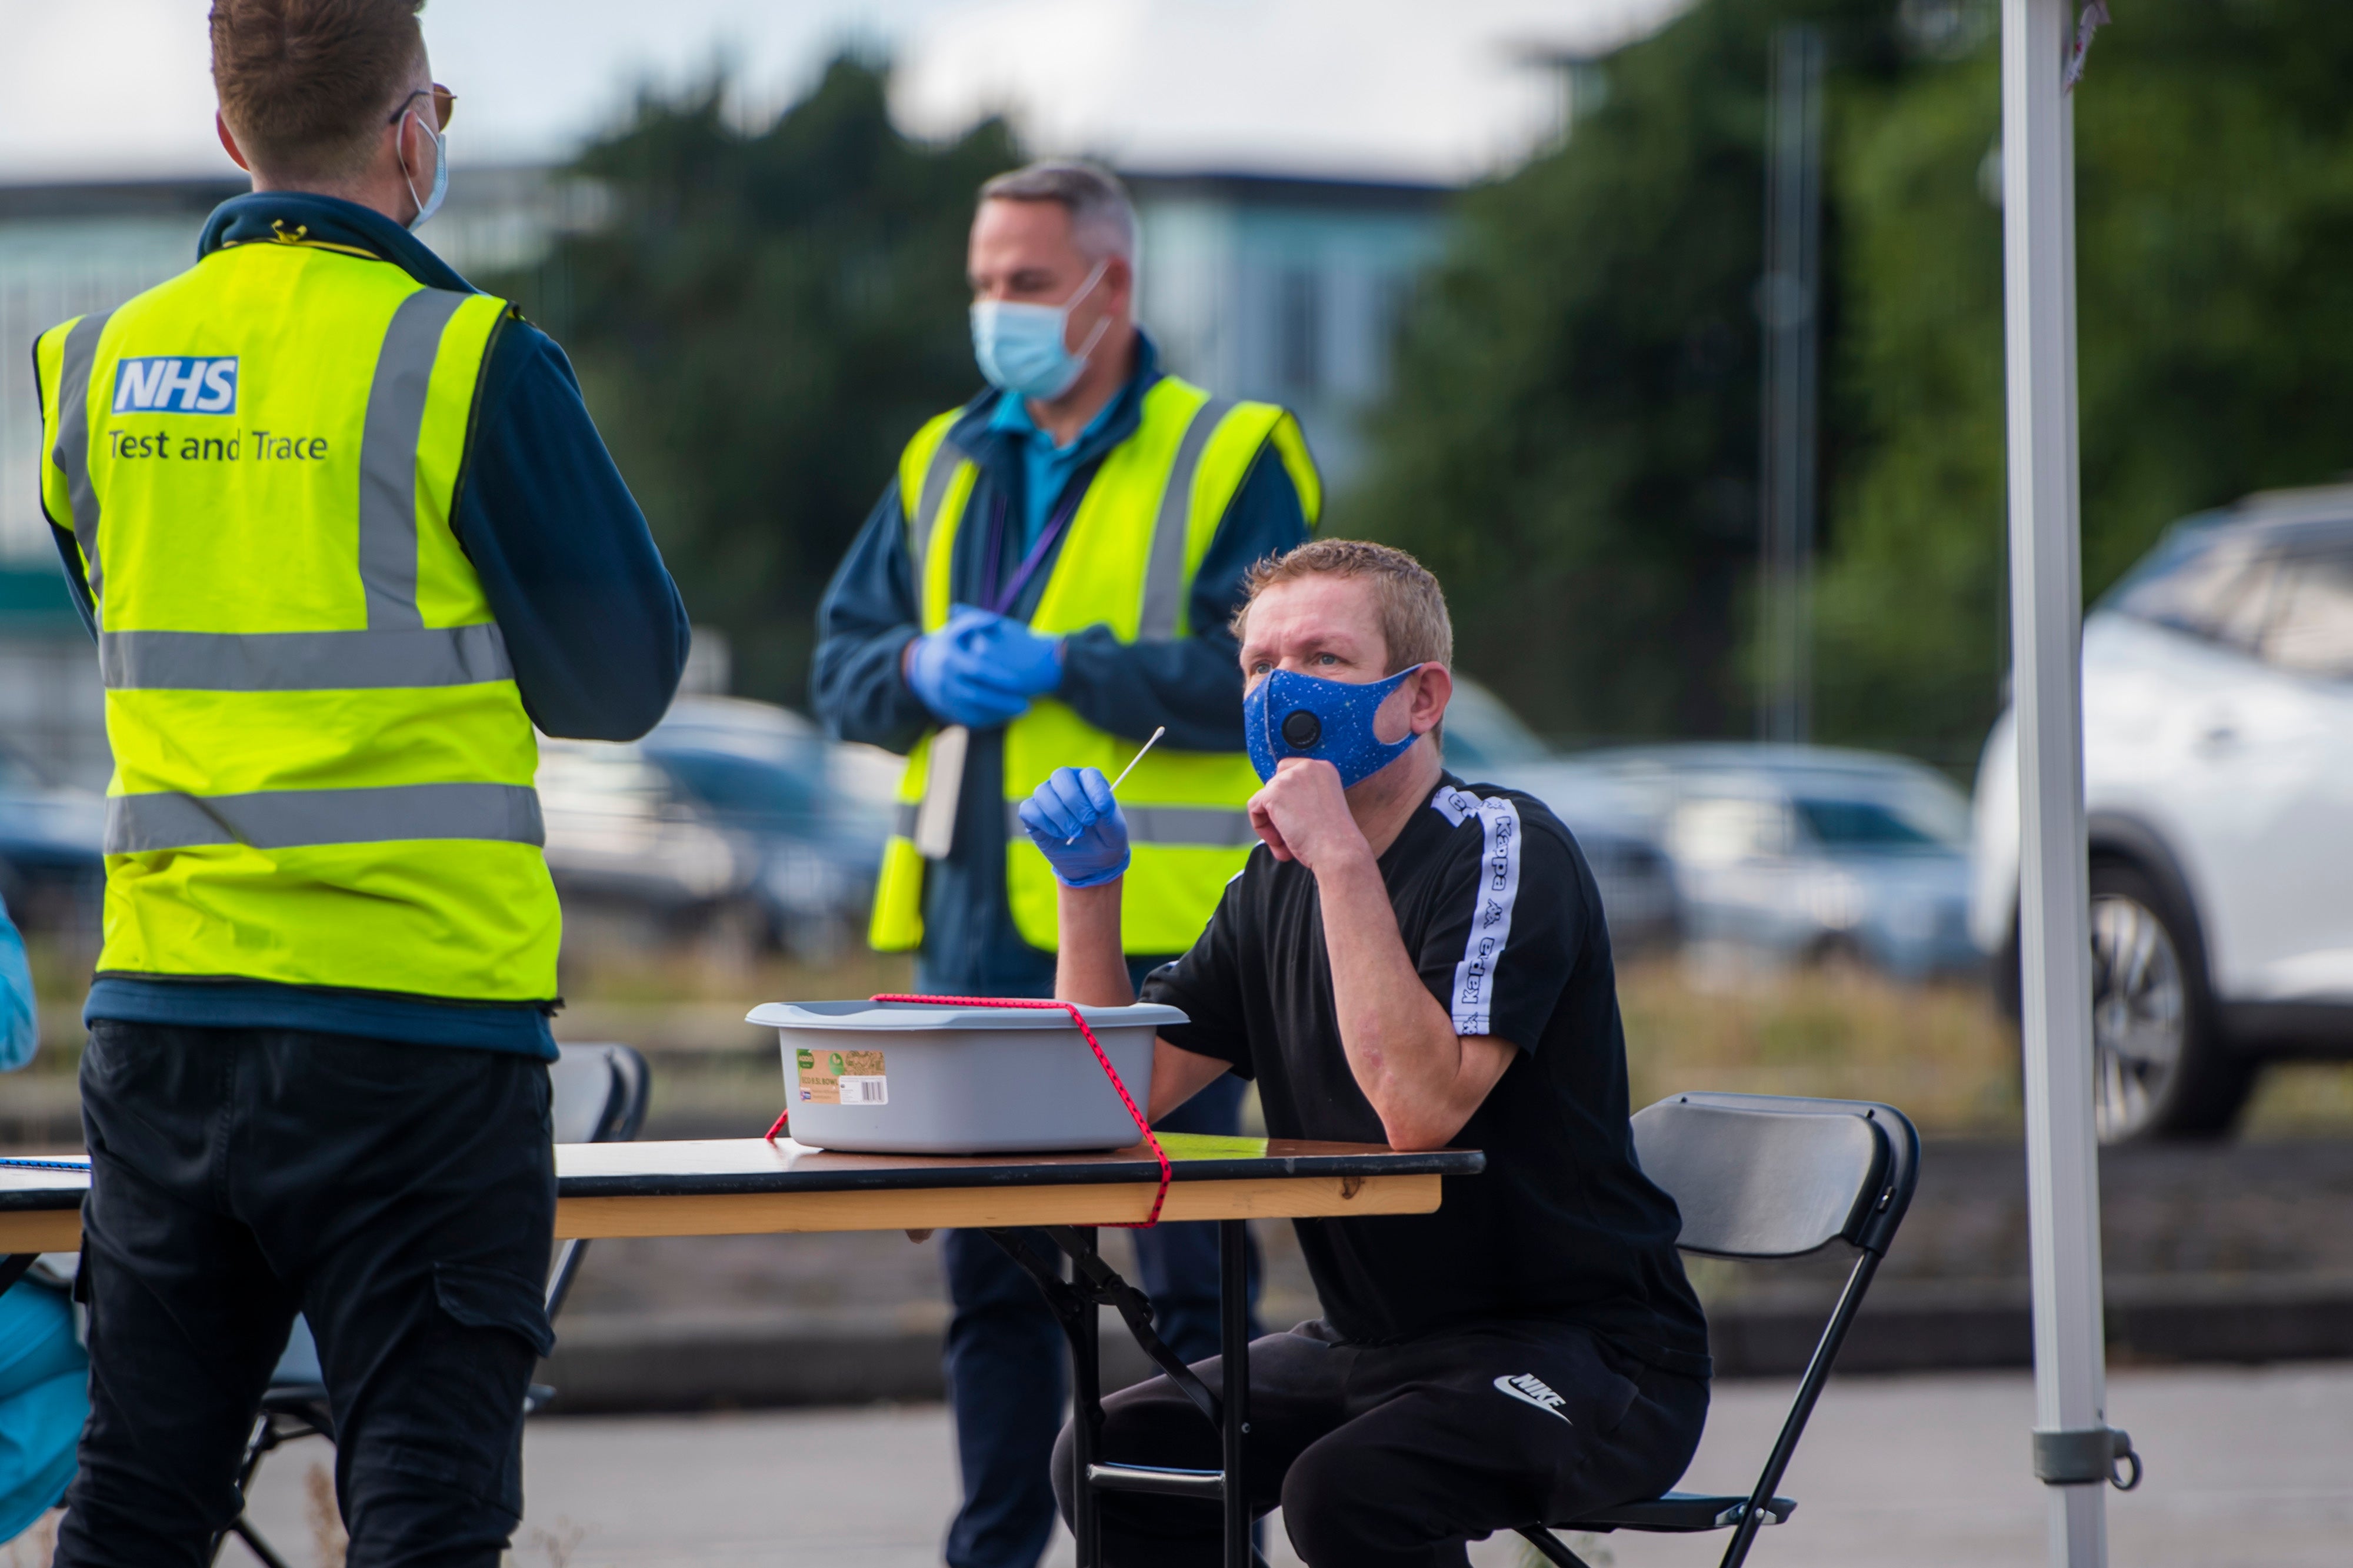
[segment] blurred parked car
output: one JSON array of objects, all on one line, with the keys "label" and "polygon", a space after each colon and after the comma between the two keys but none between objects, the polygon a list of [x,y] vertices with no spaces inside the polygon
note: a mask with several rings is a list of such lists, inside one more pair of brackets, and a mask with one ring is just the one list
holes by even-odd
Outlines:
[{"label": "blurred parked car", "polygon": [[1827,748],[1719,743],[1605,750],[1580,754],[1575,765],[1613,784],[1641,804],[1673,866],[1687,938],[1782,963],[1857,963],[1905,980],[1977,969],[1979,960],[1967,931],[1969,809],[1966,797],[1942,775],[1916,762],[1892,755]]},{"label": "blurred parked car", "polygon": [[547,827],[546,859],[568,908],[631,911],[679,934],[728,926],[761,943],[820,956],[831,952],[861,917],[888,823],[887,800],[877,800],[863,761],[828,742],[807,719],[779,706],[732,698],[686,697],[640,742],[625,744],[542,739],[538,784]]},{"label": "blurred parked car", "polygon": [[18,926],[29,930],[96,931],[105,877],[102,852],[105,815],[104,797],[91,792],[53,785],[20,758],[0,751],[0,893]]},{"label": "blurred parked car", "polygon": [[1667,857],[1640,815],[1637,803],[1613,782],[1565,758],[1535,735],[1506,704],[1479,683],[1459,673],[1442,731],[1445,766],[1467,782],[1496,784],[1523,791],[1542,801],[1571,829],[1596,878],[1615,955],[1624,956],[1671,944],[1680,933],[1680,912],[1674,877]]},{"label": "blurred parked car", "polygon": [[[2088,815],[2097,1121],[2105,1140],[2216,1132],[2231,1123],[2263,1060],[2292,1056],[2353,1057],[2353,486],[2269,493],[2180,522],[2087,616],[2083,642],[2085,792]],[[1972,930],[2012,1000],[2016,996],[2019,827],[2014,726],[2006,711],[1989,736],[1978,774]]]}]

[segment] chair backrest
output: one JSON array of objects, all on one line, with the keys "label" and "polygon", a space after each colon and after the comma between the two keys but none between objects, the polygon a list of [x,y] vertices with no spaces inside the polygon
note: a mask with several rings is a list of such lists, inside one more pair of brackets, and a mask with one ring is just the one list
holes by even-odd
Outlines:
[{"label": "chair backrest", "polygon": [[649,1084],[646,1062],[632,1047],[617,1043],[559,1046],[559,1060],[550,1065],[554,1141],[562,1143],[633,1142],[644,1120]]},{"label": "chair backrest", "polygon": [[[633,1142],[643,1125],[649,1096],[649,1072],[642,1057],[629,1046],[615,1043],[559,1046],[559,1059],[550,1067],[554,1141],[559,1142]],[[559,1243],[546,1289],[545,1305],[551,1318],[560,1310],[576,1275],[587,1244],[584,1240],[568,1239]]]},{"label": "chair backrest", "polygon": [[1918,1138],[1908,1118],[1883,1103],[1694,1091],[1658,1101],[1631,1119],[1638,1157],[1646,1175],[1675,1199],[1683,1221],[1679,1245],[1687,1251],[1732,1258],[1763,1259],[1803,1255],[1841,1238],[1862,1249],[1883,1254],[1911,1200],[1917,1173]]}]

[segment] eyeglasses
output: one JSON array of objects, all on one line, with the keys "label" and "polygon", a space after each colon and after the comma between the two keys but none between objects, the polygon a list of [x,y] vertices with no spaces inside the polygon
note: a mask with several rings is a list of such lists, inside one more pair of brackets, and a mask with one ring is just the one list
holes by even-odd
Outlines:
[{"label": "eyeglasses", "polygon": [[446,132],[453,117],[456,95],[441,84],[434,83],[427,89],[416,89],[403,99],[387,121],[386,124],[396,124],[407,111],[416,98],[429,94],[432,100],[438,128]]}]

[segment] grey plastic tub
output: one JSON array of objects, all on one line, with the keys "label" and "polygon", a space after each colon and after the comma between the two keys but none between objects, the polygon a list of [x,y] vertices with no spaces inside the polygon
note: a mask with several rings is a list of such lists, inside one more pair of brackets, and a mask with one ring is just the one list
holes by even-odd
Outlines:
[{"label": "grey plastic tub", "polygon": [[[851,1001],[763,1005],[746,1021],[778,1029],[791,1136],[802,1143],[845,1152],[949,1154],[1094,1151],[1124,1147],[1142,1141],[1134,1121],[1079,1031],[1062,1011]],[[1187,1021],[1181,1010],[1155,1004],[1082,1007],[1081,1011],[1138,1107],[1145,1109],[1155,1031]]]}]

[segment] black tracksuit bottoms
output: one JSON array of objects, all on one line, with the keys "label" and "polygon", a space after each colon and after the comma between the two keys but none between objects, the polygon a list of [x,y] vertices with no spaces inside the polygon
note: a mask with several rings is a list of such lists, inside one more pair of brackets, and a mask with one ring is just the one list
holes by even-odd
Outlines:
[{"label": "black tracksuit bottoms", "polygon": [[[1254,1518],[1280,1505],[1293,1544],[1310,1568],[1458,1568],[1468,1562],[1464,1542],[1516,1525],[1558,1520],[1665,1491],[1681,1477],[1700,1438],[1708,1403],[1708,1381],[1645,1364],[1578,1327],[1537,1321],[1487,1324],[1387,1345],[1348,1345],[1320,1321],[1252,1342],[1244,1484]],[[1220,1514],[1215,1502],[1124,1492],[1099,1492],[1104,1560],[1109,1568],[1208,1568],[1220,1562]],[[1108,1461],[1202,1469],[1220,1467],[1219,1436],[1165,1376],[1106,1398],[1101,1458]],[[1057,1447],[1053,1475],[1066,1522],[1072,1510],[1072,1442],[1067,1426]],[[1219,1360],[1194,1365],[1212,1391],[1221,1386]]]},{"label": "black tracksuit bottoms", "polygon": [[543,1300],[555,1205],[548,1076],[543,1062],[519,1055],[289,1030],[177,1027],[94,1020],[80,1069],[81,1101],[93,1175],[82,1215],[92,1405],[56,1555],[58,1568],[201,1568],[241,1505],[236,1472],[263,1393],[300,1310],[313,1327],[335,1428],[335,1480],[353,1568],[494,1568],[520,1516],[522,1407],[532,1368],[553,1342]]}]

